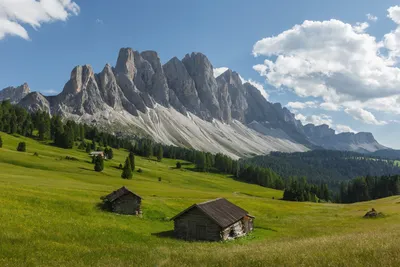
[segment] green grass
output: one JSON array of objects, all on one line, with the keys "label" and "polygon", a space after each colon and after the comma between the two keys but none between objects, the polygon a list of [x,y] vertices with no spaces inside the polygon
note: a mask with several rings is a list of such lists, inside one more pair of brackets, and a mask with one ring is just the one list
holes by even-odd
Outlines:
[{"label": "green grass", "polygon": [[[94,172],[90,159],[85,152],[74,149],[64,150],[27,138],[2,134],[4,146],[0,150],[0,266],[221,266],[400,266],[400,196],[368,202],[347,205],[285,202],[279,200],[283,192],[238,182],[224,175],[197,173],[184,168],[193,166],[185,165],[183,170],[174,169],[176,161],[165,159],[161,162],[136,157],[136,166],[144,171],[140,174],[135,171],[133,180],[120,179],[121,170],[115,168],[123,163],[128,153],[122,150],[114,150],[115,158],[105,162],[105,170],[101,173]],[[163,236],[164,233],[173,229],[173,223],[167,220],[189,205],[218,197],[224,197],[247,210],[256,217],[254,232],[247,237],[233,241],[212,243],[206,242],[187,242]],[[143,218],[118,215],[101,211],[95,206],[100,202],[100,198],[123,185],[143,197]],[[363,215],[372,207],[385,214],[383,219],[362,219]],[[27,142],[27,153],[15,151],[19,141]],[[65,156],[76,157],[79,161],[66,161]],[[39,157],[33,156],[34,152],[39,153]]]}]

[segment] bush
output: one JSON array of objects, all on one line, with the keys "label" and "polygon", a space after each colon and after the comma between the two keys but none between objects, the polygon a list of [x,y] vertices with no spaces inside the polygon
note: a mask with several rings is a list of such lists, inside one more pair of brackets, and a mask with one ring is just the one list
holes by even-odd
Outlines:
[{"label": "bush", "polygon": [[25,142],[21,142],[18,144],[17,151],[23,152],[26,152],[26,143]]},{"label": "bush", "polygon": [[97,172],[99,172],[103,171],[104,167],[104,161],[102,156],[100,155],[99,155],[95,157],[94,164],[94,170]]},{"label": "bush", "polygon": [[39,157],[38,156],[40,155],[36,152],[34,152],[33,156]]},{"label": "bush", "polygon": [[119,164],[119,167],[117,168],[122,169],[123,168],[122,164]]},{"label": "bush", "polygon": [[176,168],[179,169],[181,169],[182,164],[179,162],[176,163]]},{"label": "bush", "polygon": [[130,163],[130,161],[129,157],[127,157],[125,163],[122,174],[121,175],[122,178],[125,179],[131,179],[132,177],[132,171]]},{"label": "bush", "polygon": [[91,146],[90,145],[86,145],[86,153],[90,153],[91,151]]},{"label": "bush", "polygon": [[160,178],[159,176],[158,181],[161,182],[162,180],[161,176]]},{"label": "bush", "polygon": [[140,167],[137,171],[138,173],[142,173],[143,171]]}]

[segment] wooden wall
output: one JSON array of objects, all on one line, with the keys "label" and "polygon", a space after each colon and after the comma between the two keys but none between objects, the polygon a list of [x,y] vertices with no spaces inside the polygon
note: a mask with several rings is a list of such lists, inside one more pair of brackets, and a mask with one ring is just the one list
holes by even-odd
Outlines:
[{"label": "wooden wall", "polygon": [[141,199],[138,197],[132,194],[127,194],[114,201],[112,204],[112,211],[118,213],[123,214],[136,215],[139,213],[141,204]]},{"label": "wooden wall", "polygon": [[189,211],[175,219],[174,224],[174,232],[176,237],[181,239],[190,240],[198,240],[217,241],[221,240],[221,230],[220,226],[213,221],[201,211],[197,208],[193,208],[193,209]]}]

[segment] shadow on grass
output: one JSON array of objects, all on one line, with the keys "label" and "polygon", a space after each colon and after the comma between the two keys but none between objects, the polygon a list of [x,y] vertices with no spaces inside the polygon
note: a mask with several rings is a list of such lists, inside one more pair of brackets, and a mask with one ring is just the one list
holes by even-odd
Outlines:
[{"label": "shadow on grass", "polygon": [[167,231],[160,232],[154,233],[150,234],[153,236],[155,236],[160,238],[164,238],[175,239],[174,232],[173,230],[169,230]]},{"label": "shadow on grass", "polygon": [[84,167],[79,167],[77,168],[84,170],[93,172],[91,171],[95,172],[93,171],[95,170]]},{"label": "shadow on grass", "polygon": [[269,231],[278,232],[278,231],[269,227],[258,226],[254,228],[256,229],[260,229]]}]

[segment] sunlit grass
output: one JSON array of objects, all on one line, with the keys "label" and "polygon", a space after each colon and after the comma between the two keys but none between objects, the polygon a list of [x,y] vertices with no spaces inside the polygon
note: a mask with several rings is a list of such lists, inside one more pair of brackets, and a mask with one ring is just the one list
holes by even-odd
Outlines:
[{"label": "sunlit grass", "polygon": [[[126,150],[114,151],[115,159],[105,162],[105,172],[95,173],[87,153],[76,149],[64,150],[26,138],[1,134],[4,144],[0,151],[0,266],[230,266],[400,266],[400,197],[393,197],[375,201],[347,205],[285,202],[277,199],[282,198],[282,192],[253,185],[241,183],[223,175],[197,173],[186,169],[179,170],[174,168],[176,160],[165,159],[161,162],[136,157],[136,167],[143,169],[143,174],[135,172],[132,180],[120,179],[121,170],[116,168],[127,156]],[[194,203],[218,197],[224,197],[246,209],[255,216],[255,230],[250,236],[234,241],[217,243],[199,242],[188,242],[162,237],[158,234],[173,229],[173,223],[168,220],[181,210]],[[143,197],[143,218],[117,215],[101,211],[96,207],[101,197],[124,185]],[[383,219],[362,219],[363,214],[372,207],[385,214]],[[27,142],[27,153],[15,151],[19,141]],[[65,160],[66,155],[76,157],[79,161]],[[32,155],[38,153],[38,157]]]}]

